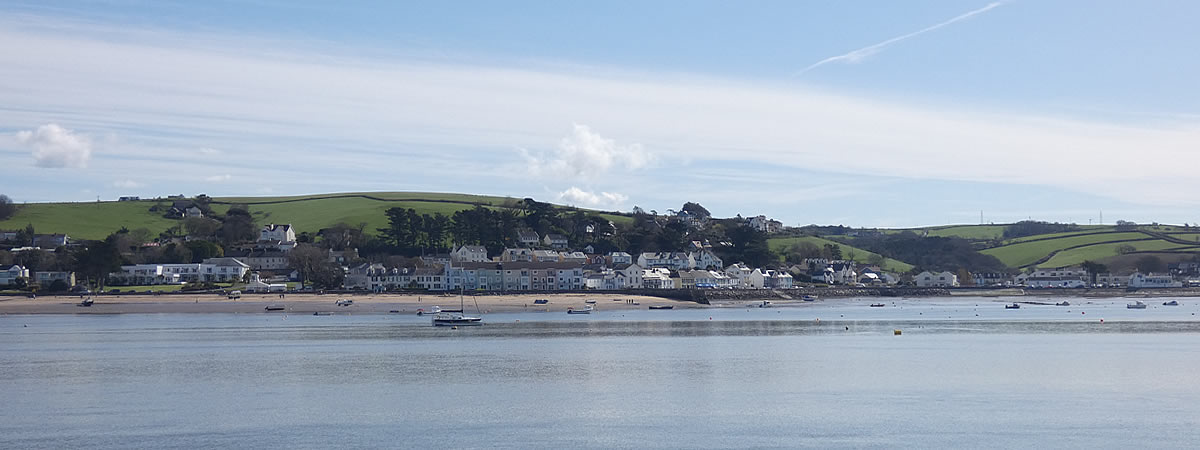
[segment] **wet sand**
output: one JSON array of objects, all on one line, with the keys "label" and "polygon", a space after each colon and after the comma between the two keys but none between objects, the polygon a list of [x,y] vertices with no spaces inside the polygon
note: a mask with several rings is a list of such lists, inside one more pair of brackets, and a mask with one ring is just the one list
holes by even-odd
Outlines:
[{"label": "wet sand", "polygon": [[[156,313],[261,313],[274,314],[327,312],[337,314],[377,314],[400,313],[415,314],[419,310],[430,311],[435,305],[445,309],[456,309],[460,306],[459,295],[355,294],[307,294],[289,293],[282,298],[277,294],[243,294],[240,299],[232,300],[217,294],[119,295],[92,296],[94,303],[89,307],[77,306],[82,299],[78,296],[40,296],[35,299],[20,297],[0,297],[0,314],[133,314]],[[463,303],[467,312],[564,312],[569,308],[582,309],[588,300],[595,300],[594,307],[599,310],[626,309],[645,309],[653,305],[669,305],[678,308],[703,308],[707,305],[655,297],[598,293],[581,293],[577,294],[550,294],[463,296]],[[354,300],[352,305],[339,307],[336,303],[339,299]],[[281,311],[265,311],[266,306],[283,306]],[[533,302],[538,299],[545,299],[550,302],[541,306]]]}]

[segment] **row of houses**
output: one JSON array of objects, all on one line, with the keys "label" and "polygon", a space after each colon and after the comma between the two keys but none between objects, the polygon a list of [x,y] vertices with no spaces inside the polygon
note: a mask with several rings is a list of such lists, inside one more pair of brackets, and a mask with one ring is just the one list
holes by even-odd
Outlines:
[{"label": "row of houses", "polygon": [[[972,285],[982,287],[1022,287],[1038,289],[1043,288],[1082,288],[1093,286],[1092,274],[1082,267],[1067,267],[1042,269],[1013,276],[1002,273],[986,273],[972,274]],[[1095,276],[1095,286],[1106,287],[1154,288],[1174,288],[1183,287],[1185,283],[1171,275],[1159,274],[1145,274],[1136,272],[1131,274],[1102,273]],[[915,276],[913,282],[918,287],[958,287],[962,285],[957,274],[950,272],[935,272],[925,271]]]}]

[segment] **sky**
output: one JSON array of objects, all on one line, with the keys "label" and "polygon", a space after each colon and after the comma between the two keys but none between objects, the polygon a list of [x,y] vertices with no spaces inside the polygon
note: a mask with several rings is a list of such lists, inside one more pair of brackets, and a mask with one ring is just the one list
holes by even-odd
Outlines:
[{"label": "sky", "polygon": [[805,1],[411,2],[66,0],[56,2],[0,1],[0,192],[19,202],[111,200],[124,195],[269,196],[360,191],[425,191],[505,195],[607,210],[668,210],[693,200],[719,216],[763,214],[793,226],[815,223],[867,227],[899,227],[1037,219],[1085,224],[1117,221],[1199,223],[1200,59],[1193,56],[1200,41],[1200,3],[1185,1]]}]

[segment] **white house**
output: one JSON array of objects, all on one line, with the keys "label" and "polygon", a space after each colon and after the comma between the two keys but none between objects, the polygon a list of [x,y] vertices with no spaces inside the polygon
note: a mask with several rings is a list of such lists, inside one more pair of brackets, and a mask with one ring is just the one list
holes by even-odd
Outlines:
[{"label": "white house", "polygon": [[702,269],[723,269],[724,267],[723,260],[710,250],[705,249],[691,254],[689,256],[692,260],[695,268]]},{"label": "white house", "polygon": [[776,220],[772,220],[763,215],[752,217],[747,220],[747,226],[756,230],[766,233],[774,233],[782,230],[782,223]]},{"label": "white house", "polygon": [[643,287],[647,289],[672,289],[676,288],[674,280],[670,276],[670,270],[663,268],[648,268],[643,270]]},{"label": "white house", "polygon": [[612,266],[627,265],[633,263],[633,259],[631,255],[625,252],[610,252],[607,256],[607,262]]},{"label": "white house", "polygon": [[914,282],[917,287],[959,287],[957,275],[947,271],[938,273],[925,271],[914,277]]},{"label": "white house", "polygon": [[1171,277],[1166,275],[1157,275],[1149,274],[1135,273],[1128,278],[1128,287],[1133,288],[1177,288],[1182,287],[1182,282],[1176,281]]},{"label": "white house", "polygon": [[293,227],[289,224],[266,224],[260,231],[259,241],[268,242],[295,242],[297,239]]},{"label": "white house", "polygon": [[450,254],[451,260],[455,262],[487,262],[489,259],[486,248],[478,245],[465,245],[460,247]]},{"label": "white house", "polygon": [[774,289],[788,289],[793,287],[794,283],[793,277],[788,272],[773,270],[768,270],[764,272],[763,271],[764,287]]},{"label": "white house", "polygon": [[17,278],[23,278],[29,281],[29,272],[25,267],[18,265],[10,265],[8,266],[0,266],[0,286],[5,286],[13,284]]},{"label": "white house", "polygon": [[637,261],[638,265],[644,268],[665,268],[675,270],[687,270],[696,267],[695,262],[691,255],[680,252],[666,252],[658,253],[649,252],[645,253],[641,253]]},{"label": "white house", "polygon": [[759,269],[753,269],[741,263],[737,263],[730,266],[725,269],[725,273],[731,277],[737,280],[737,286],[741,288],[763,288],[765,285],[764,273]]},{"label": "white house", "polygon": [[586,277],[586,285],[587,289],[608,290],[633,289],[640,289],[643,285],[642,270],[635,265],[625,265],[624,267],[612,269],[607,269],[587,274]]}]

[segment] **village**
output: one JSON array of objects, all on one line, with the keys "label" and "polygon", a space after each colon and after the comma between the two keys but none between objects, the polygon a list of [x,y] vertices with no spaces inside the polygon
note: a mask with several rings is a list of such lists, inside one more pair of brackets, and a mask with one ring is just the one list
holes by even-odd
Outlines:
[{"label": "village", "polygon": [[[380,293],[409,291],[452,292],[549,292],[726,289],[790,289],[805,286],[974,288],[1080,289],[1085,288],[1175,288],[1195,285],[1200,263],[1171,263],[1166,274],[1123,273],[1092,273],[1080,266],[1033,270],[1016,274],[989,272],[969,274],[969,279],[960,278],[961,271],[924,271],[914,274],[891,273],[878,266],[842,259],[808,258],[796,264],[750,265],[742,261],[725,262],[707,241],[690,241],[686,251],[629,253],[621,251],[597,252],[592,244],[575,248],[566,236],[554,232],[541,235],[530,229],[519,229],[513,241],[522,244],[491,255],[483,245],[458,245],[449,252],[430,254],[408,259],[404,265],[369,261],[359,257],[357,249],[323,249],[317,256],[319,265],[334,268],[336,284],[313,285],[297,266],[314,263],[299,258],[297,230],[289,224],[266,224],[259,229],[257,238],[221,255],[190,263],[147,263],[122,265],[104,276],[104,286],[115,292],[137,286],[148,292],[173,292],[168,287],[236,288],[246,292],[289,292],[319,289]],[[85,291],[95,286],[85,286],[71,270],[33,270],[19,264],[0,265],[0,287],[36,292]],[[9,248],[13,255],[72,246],[69,236],[61,234],[22,236],[20,232],[0,232],[0,241],[11,243],[26,240],[32,245]],[[761,215],[744,220],[743,226],[763,234],[777,232],[782,225]],[[187,216],[186,207],[178,213]]]}]

